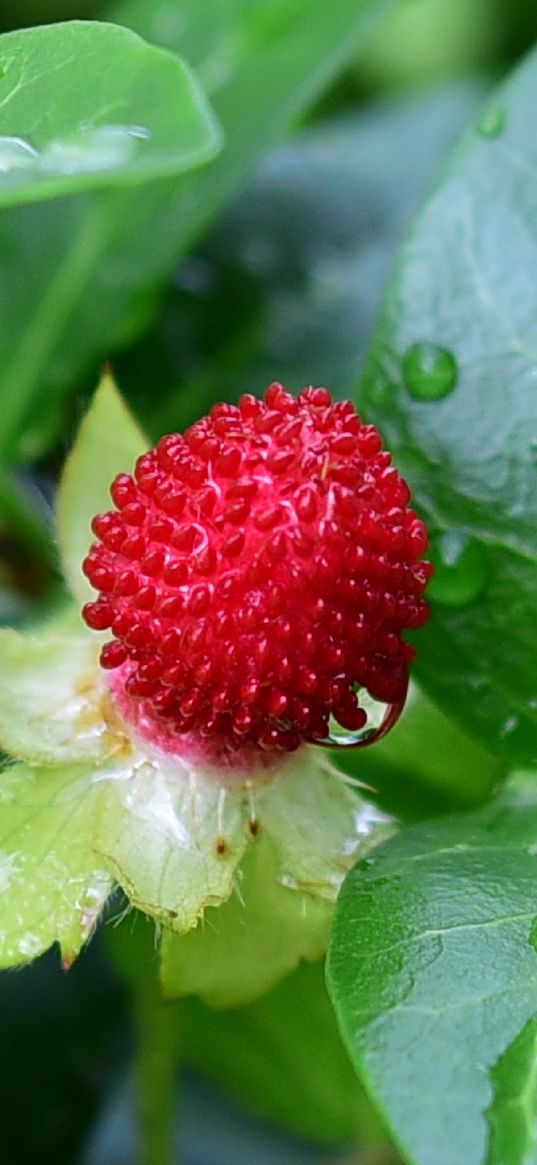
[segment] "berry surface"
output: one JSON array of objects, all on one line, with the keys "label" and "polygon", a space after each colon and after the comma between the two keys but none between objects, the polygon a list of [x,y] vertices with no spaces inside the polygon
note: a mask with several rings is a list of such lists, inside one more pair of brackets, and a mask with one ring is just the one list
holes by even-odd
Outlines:
[{"label": "berry surface", "polygon": [[208,755],[232,755],[240,751],[290,752],[303,742],[327,739],[330,718],[348,732],[358,732],[368,723],[360,692],[397,709],[403,705],[414,648],[403,639],[403,631],[423,625],[429,612],[422,595],[432,568],[421,559],[427,548],[426,527],[409,506],[410,490],[393,466],[375,427],[363,424],[351,402],[334,402],[326,388],[307,388],[295,398],[279,384],[270,385],[263,400],[245,394],[237,405],[219,404],[183,434],[170,434],[138,459],[133,475],[121,473],[110,486],[114,509],[97,516],[91,525],[96,539],[82,567],[100,596],[82,610],[87,625],[96,631],[110,630],[113,638],[102,648],[101,661],[124,715],[171,752],[204,747]]}]

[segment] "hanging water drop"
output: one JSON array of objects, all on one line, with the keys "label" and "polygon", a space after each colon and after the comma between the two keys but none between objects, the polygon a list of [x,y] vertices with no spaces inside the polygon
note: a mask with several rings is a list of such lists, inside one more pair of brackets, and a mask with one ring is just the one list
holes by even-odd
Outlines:
[{"label": "hanging water drop", "polygon": [[493,139],[499,137],[503,132],[505,125],[505,111],[496,105],[486,110],[480,118],[477,124],[477,128],[480,135],[486,138]]},{"label": "hanging water drop", "polygon": [[372,698],[369,694],[361,689],[360,694],[360,705],[367,714],[367,720],[362,728],[351,731],[344,729],[331,717],[328,734],[324,739],[315,739],[310,743],[333,749],[354,749],[371,745],[384,737],[396,724],[403,710],[406,700],[406,694],[399,702],[392,704],[385,704]]},{"label": "hanging water drop", "polygon": [[448,395],[456,385],[458,377],[457,363],[452,353],[439,345],[430,341],[421,341],[411,346],[404,355],[402,362],[402,368],[405,385],[410,395],[419,401],[436,401]]},{"label": "hanging water drop", "polygon": [[428,588],[428,596],[432,602],[455,608],[465,606],[477,599],[485,589],[488,579],[487,563],[483,549],[478,541],[459,531],[445,531],[432,540],[429,556],[435,565],[435,570]]}]

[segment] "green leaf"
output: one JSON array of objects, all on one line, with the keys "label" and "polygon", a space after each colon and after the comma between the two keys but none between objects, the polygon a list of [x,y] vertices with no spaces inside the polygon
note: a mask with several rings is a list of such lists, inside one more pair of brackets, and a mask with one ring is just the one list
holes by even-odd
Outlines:
[{"label": "green leaf", "polygon": [[[328,9],[324,0],[312,0],[306,13],[301,0],[239,3],[227,0],[212,8],[210,21],[204,4],[188,0],[179,17],[174,4],[172,26],[180,30],[172,45],[186,52],[210,85],[211,98],[226,135],[225,165],[210,168],[210,182],[166,181],[97,197],[91,196],[9,211],[0,224],[0,296],[6,305],[0,321],[0,399],[5,402],[0,433],[0,458],[35,457],[50,444],[63,423],[62,402],[80,373],[135,333],[153,309],[154,294],[195,237],[214,219],[276,140],[280,140],[293,120],[351,58],[370,22],[394,0],[336,0]],[[113,10],[111,16],[141,28],[150,15],[152,39],[164,26],[161,3],[143,4],[140,9]],[[154,408],[148,384],[148,416]]]},{"label": "green leaf", "polygon": [[364,852],[393,828],[386,818],[344,786],[334,773],[318,766],[318,756],[313,748],[309,770],[306,757],[295,772],[282,773],[280,779],[255,794],[255,842],[249,846],[235,874],[234,894],[216,910],[209,909],[196,929],[181,938],[164,933],[162,945],[162,983],[165,996],[169,998],[195,993],[217,1007],[239,1006],[261,995],[304,959],[316,959],[325,953],[334,901],[346,869],[350,868],[358,852]]},{"label": "green leaf", "polygon": [[190,71],[176,56],[145,43],[128,29],[100,22],[71,22],[6,33],[0,39],[0,206],[14,205],[96,188],[141,183],[188,170],[213,156],[218,144],[216,125],[202,92]]},{"label": "green leaf", "polygon": [[494,1087],[494,1097],[489,1116],[492,1133],[485,1165],[536,1165],[537,1159],[537,1017],[533,1016],[502,1056],[492,1071],[492,1080]]},{"label": "green leaf", "polygon": [[162,942],[161,984],[165,998],[172,999],[191,994],[198,995],[215,1007],[235,1007],[249,1002],[269,989],[303,959],[318,959],[326,952],[333,907],[322,899],[288,888],[282,876],[279,859],[270,840],[262,835],[250,845],[235,876],[234,892],[225,904],[208,909],[198,927],[185,935],[179,936],[164,932]]},{"label": "green leaf", "polygon": [[[493,75],[498,66],[498,47],[509,35],[506,24],[507,10],[491,8],[487,0],[431,0],[427,5],[399,4],[371,42],[367,52],[360,52],[353,66],[353,72],[367,92],[374,90],[403,92],[409,88],[430,91],[436,88],[439,78],[459,78],[478,72]],[[524,44],[529,43],[532,35],[529,31]]]},{"label": "green leaf", "polygon": [[8,967],[31,961],[56,941],[60,944],[65,966],[69,966],[91,934],[111,888],[111,877],[91,850],[94,808],[97,789],[86,766],[35,768],[19,765],[0,771],[0,967]]},{"label": "green leaf", "polygon": [[117,473],[132,471],[136,458],[147,449],[149,443],[125,405],[109,373],[105,373],[81,424],[73,447],[65,465],[59,488],[57,509],[58,535],[64,570],[74,596],[82,603],[95,595],[81,569],[82,561],[87,554],[92,541],[90,523],[93,516],[111,507],[109,487]]},{"label": "green leaf", "polygon": [[429,592],[434,605],[432,622],[419,638],[417,677],[446,710],[513,763],[533,764],[537,758],[536,657],[529,647],[537,636],[537,463],[534,435],[537,431],[537,398],[534,379],[537,354],[537,296],[534,273],[537,256],[537,189],[534,179],[537,151],[532,112],[537,84],[537,52],[533,52],[492,100],[472,126],[408,238],[388,294],[361,393],[361,409],[383,428],[387,443],[413,487],[416,504],[430,524],[436,573]]},{"label": "green leaf", "polygon": [[89,635],[77,635],[52,628],[35,635],[20,634],[12,630],[0,629],[0,748],[17,758],[36,764],[54,764],[104,758],[109,747],[96,682],[98,647]]},{"label": "green leaf", "polygon": [[255,820],[278,856],[282,883],[297,890],[311,892],[333,902],[338,894],[343,878],[357,858],[393,832],[395,823],[372,803],[362,800],[355,791],[347,786],[338,769],[331,766],[324,751],[313,746],[296,755],[297,763],[291,761],[288,771],[272,784],[255,793]]},{"label": "green leaf", "polygon": [[114,772],[103,771],[94,847],[114,873],[133,905],[180,933],[196,925],[206,906],[223,902],[231,895],[236,867],[248,841],[242,809],[243,796],[227,793],[213,776],[205,779],[177,759],[133,754]]},{"label": "green leaf", "polygon": [[184,1059],[210,1078],[241,1104],[260,1116],[301,1136],[327,1144],[348,1142],[375,1143],[381,1139],[374,1114],[361,1091],[336,1027],[333,1011],[326,992],[322,962],[301,966],[269,992],[248,1006],[232,1012],[209,1008],[196,998],[187,1000],[181,1005],[179,1023]]},{"label": "green leaf", "polygon": [[[537,908],[537,790],[534,773],[516,780],[498,800],[477,811],[414,827],[390,840],[352,870],[339,897],[329,959],[328,980],[343,1036],[360,1076],[389,1124],[408,1161],[415,1165],[483,1165],[493,1122],[506,1120],[505,1076],[497,1063],[537,1011],[537,956],[534,943]],[[517,1065],[517,1090],[531,1089],[534,1069],[529,1055],[512,1056]],[[513,1144],[509,1158],[492,1157],[489,1165],[529,1165]]]}]

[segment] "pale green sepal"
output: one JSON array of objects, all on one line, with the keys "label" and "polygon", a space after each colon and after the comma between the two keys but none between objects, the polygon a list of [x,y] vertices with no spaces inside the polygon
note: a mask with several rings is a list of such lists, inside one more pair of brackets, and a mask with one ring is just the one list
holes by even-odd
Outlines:
[{"label": "pale green sepal", "polygon": [[374,806],[359,796],[332,767],[322,751],[314,746],[300,750],[283,778],[256,793],[256,812],[262,829],[270,839],[279,857],[280,867],[279,877],[288,887],[309,891],[334,902],[346,873],[367,850],[393,832],[393,822]]},{"label": "pale green sepal", "polygon": [[153,756],[133,762],[122,778],[103,776],[94,847],[111,868],[133,905],[180,933],[195,926],[207,906],[220,904],[228,898],[232,890],[234,872],[247,844],[246,824],[247,816],[243,796],[194,771],[178,759],[157,759]]},{"label": "pale green sepal", "polygon": [[327,946],[333,906],[321,898],[286,888],[279,878],[279,859],[268,837],[261,833],[251,843],[235,876],[234,892],[228,901],[217,909],[208,909],[195,930],[181,937],[164,930],[161,946],[161,984],[164,997],[170,1000],[189,994],[197,994],[214,1007],[233,1007],[247,1004],[268,990],[303,960],[315,960],[323,955]]},{"label": "pale green sepal", "polygon": [[20,634],[14,630],[2,629],[0,633],[0,746],[5,752],[34,764],[58,764],[77,761],[97,761],[105,756],[109,743],[106,725],[103,720],[97,684],[97,668],[98,644],[88,635],[79,635],[46,630],[37,635]]},{"label": "pale green sepal", "polygon": [[45,951],[56,941],[60,944],[64,966],[70,966],[91,934],[112,886],[110,875],[93,853],[90,845],[97,788],[92,782],[93,773],[82,765],[40,768],[17,765],[0,772],[0,968],[27,963]]},{"label": "pale green sepal", "polygon": [[81,565],[93,540],[90,524],[94,515],[112,508],[109,487],[114,477],[121,472],[131,472],[137,457],[148,448],[149,441],[137,424],[123,401],[110,373],[105,373],[81,424],[73,447],[65,465],[59,487],[57,513],[58,537],[65,575],[75,597],[81,604],[97,596],[82,572]]}]

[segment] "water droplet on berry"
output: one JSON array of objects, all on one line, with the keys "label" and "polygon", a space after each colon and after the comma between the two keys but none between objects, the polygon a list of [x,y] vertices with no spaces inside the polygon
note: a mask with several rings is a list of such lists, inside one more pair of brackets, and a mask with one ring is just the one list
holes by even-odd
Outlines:
[{"label": "water droplet on berry", "polygon": [[433,342],[425,341],[413,344],[406,352],[402,361],[403,376],[406,388],[413,398],[423,401],[433,401],[441,399],[450,393],[455,387],[458,377],[458,369],[456,361],[452,353]]},{"label": "water droplet on berry", "polygon": [[480,596],[486,586],[488,578],[487,564],[483,549],[478,541],[461,532],[452,530],[445,532],[433,539],[429,555],[436,568],[428,588],[428,596],[432,601],[448,607],[460,607],[468,605]]},{"label": "water droplet on berry", "polygon": [[496,106],[492,106],[483,113],[478,122],[477,129],[480,135],[486,138],[491,139],[499,137],[502,133],[505,127],[505,123],[506,119],[504,110]]},{"label": "water droplet on berry", "polygon": [[316,739],[311,743],[334,749],[346,749],[364,747],[376,742],[386,735],[395,725],[403,709],[405,702],[405,698],[393,704],[386,704],[375,699],[362,689],[359,694],[360,705],[368,715],[363,727],[349,731],[341,727],[332,716],[330,719],[327,737]]}]

